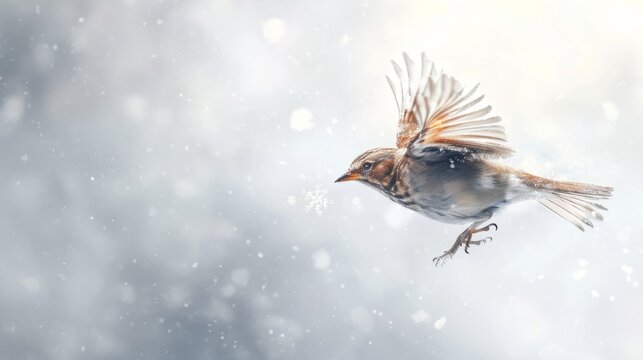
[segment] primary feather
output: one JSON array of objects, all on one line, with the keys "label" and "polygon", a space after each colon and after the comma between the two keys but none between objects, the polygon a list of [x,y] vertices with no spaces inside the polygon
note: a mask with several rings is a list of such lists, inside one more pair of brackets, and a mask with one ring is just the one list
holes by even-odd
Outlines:
[{"label": "primary feather", "polygon": [[[396,145],[400,148],[407,148],[412,155],[429,159],[438,151],[444,149],[469,154],[480,154],[492,157],[509,157],[513,152],[506,144],[506,137],[503,126],[499,125],[501,117],[486,117],[491,111],[491,106],[485,106],[474,110],[470,110],[483,101],[484,95],[469,100],[477,90],[478,84],[464,95],[463,87],[456,79],[443,73],[438,76],[434,64],[427,59],[423,52],[422,57],[422,67],[419,79],[414,79],[414,64],[405,52],[403,56],[406,67],[406,87],[401,67],[393,60],[392,63],[399,82],[400,94],[399,98],[392,80],[386,77],[393,92],[400,115]],[[412,91],[412,83],[417,83],[417,89]],[[429,65],[431,70],[427,72]]]}]

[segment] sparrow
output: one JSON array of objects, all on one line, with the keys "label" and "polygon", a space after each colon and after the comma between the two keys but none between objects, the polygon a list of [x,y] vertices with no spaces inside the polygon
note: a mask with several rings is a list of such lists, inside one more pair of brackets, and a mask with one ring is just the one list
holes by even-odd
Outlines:
[{"label": "sparrow", "polygon": [[535,200],[582,231],[587,227],[593,227],[592,221],[604,219],[600,211],[608,210],[598,202],[612,196],[613,188],[577,182],[555,180],[537,176],[493,161],[509,157],[515,152],[507,145],[507,138],[499,116],[490,116],[492,106],[483,106],[484,95],[475,95],[479,84],[466,91],[457,80],[441,71],[437,72],[434,64],[422,52],[419,76],[415,76],[415,63],[404,53],[405,72],[395,61],[391,61],[397,78],[396,82],[386,76],[396,102],[399,115],[396,147],[370,149],[355,158],[346,172],[336,182],[357,181],[372,187],[396,203],[435,220],[446,223],[466,223],[470,224],[456,239],[451,247],[432,261],[438,265],[453,257],[461,246],[467,254],[471,245],[479,245],[491,240],[491,236],[473,241],[473,234],[499,229],[495,222],[482,226],[499,210],[520,201]]}]

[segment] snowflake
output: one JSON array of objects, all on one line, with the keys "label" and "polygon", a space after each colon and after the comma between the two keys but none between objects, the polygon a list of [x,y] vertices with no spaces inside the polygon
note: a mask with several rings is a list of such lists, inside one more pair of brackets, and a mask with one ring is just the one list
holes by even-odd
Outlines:
[{"label": "snowflake", "polygon": [[437,330],[439,330],[443,328],[447,321],[448,320],[444,317],[442,317],[435,321],[434,326]]},{"label": "snowflake", "polygon": [[296,201],[296,197],[292,195],[291,195],[287,197],[287,200],[286,200],[289,205],[295,205]]},{"label": "snowflake", "polygon": [[305,201],[304,211],[307,212],[314,210],[318,216],[322,216],[324,211],[333,203],[331,199],[327,197],[327,190],[320,187],[318,184],[314,190],[303,191],[304,203]]},{"label": "snowflake", "polygon": [[357,208],[361,208],[361,199],[357,196],[353,196],[351,200],[352,205]]}]

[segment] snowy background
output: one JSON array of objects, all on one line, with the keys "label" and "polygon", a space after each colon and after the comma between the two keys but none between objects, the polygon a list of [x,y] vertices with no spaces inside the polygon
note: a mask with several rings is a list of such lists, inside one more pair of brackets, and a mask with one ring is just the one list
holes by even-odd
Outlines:
[{"label": "snowy background", "polygon": [[[3,359],[427,359],[502,358],[525,359],[640,359],[643,355],[643,269],[641,165],[643,118],[643,3],[636,1],[494,1],[484,5],[452,0],[408,2],[388,1],[44,1],[2,0],[0,6],[0,347]],[[458,255],[444,267],[436,269],[430,260],[451,245],[463,226],[440,224],[401,208],[368,188],[357,183],[333,184],[355,156],[367,148],[393,145],[397,110],[383,75],[391,73],[390,58],[401,59],[401,50],[416,56],[422,51],[469,87],[479,81],[496,114],[503,115],[511,143],[519,152],[508,163],[539,174],[615,186],[605,222],[583,234],[535,202],[520,204],[493,218],[500,225],[493,242]]]}]

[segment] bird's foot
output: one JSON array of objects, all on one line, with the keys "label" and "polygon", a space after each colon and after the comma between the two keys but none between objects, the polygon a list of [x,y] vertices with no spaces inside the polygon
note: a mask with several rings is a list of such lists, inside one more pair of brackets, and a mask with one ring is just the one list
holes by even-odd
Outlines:
[{"label": "bird's foot", "polygon": [[472,234],[469,228],[462,233],[458,237],[455,242],[450,249],[446,250],[442,255],[434,258],[433,261],[436,266],[440,265],[443,266],[447,259],[451,259],[455,253],[456,253],[460,246],[469,241],[470,241]]},{"label": "bird's foot", "polygon": [[472,240],[473,234],[480,232],[489,231],[493,226],[497,231],[498,227],[495,223],[493,223],[481,228],[476,228],[472,226],[459,235],[452,247],[448,250],[444,251],[442,255],[434,258],[433,261],[436,266],[443,266],[447,260],[452,258],[459,248],[459,247],[464,246],[466,254],[469,254],[469,246],[474,245],[480,245],[485,243],[488,241],[492,241],[492,237],[487,237],[483,239],[479,240]]},{"label": "bird's foot", "polygon": [[473,238],[472,237],[471,235],[476,233],[481,232],[489,231],[491,227],[494,227],[497,232],[498,226],[494,223],[490,223],[490,224],[484,227],[476,229],[475,228],[466,230],[469,232],[469,236],[467,238],[464,242],[465,248],[465,253],[469,254],[468,250],[470,245],[480,245],[485,243],[488,241],[492,241],[492,237],[487,237],[483,239],[474,241],[470,240]]},{"label": "bird's foot", "polygon": [[468,243],[468,245],[473,245],[477,246],[485,243],[488,241],[492,241],[492,237],[486,237],[486,238],[479,240],[470,240]]},{"label": "bird's foot", "polygon": [[497,232],[498,228],[497,224],[493,223],[490,223],[490,224],[484,227],[476,229],[472,229],[471,231],[472,233],[476,233],[480,232],[489,231],[491,227],[494,227]]},{"label": "bird's foot", "polygon": [[444,251],[443,255],[433,258],[433,262],[437,268],[438,264],[440,266],[444,266],[444,265],[449,258],[450,260],[455,253],[449,250],[448,251]]}]

